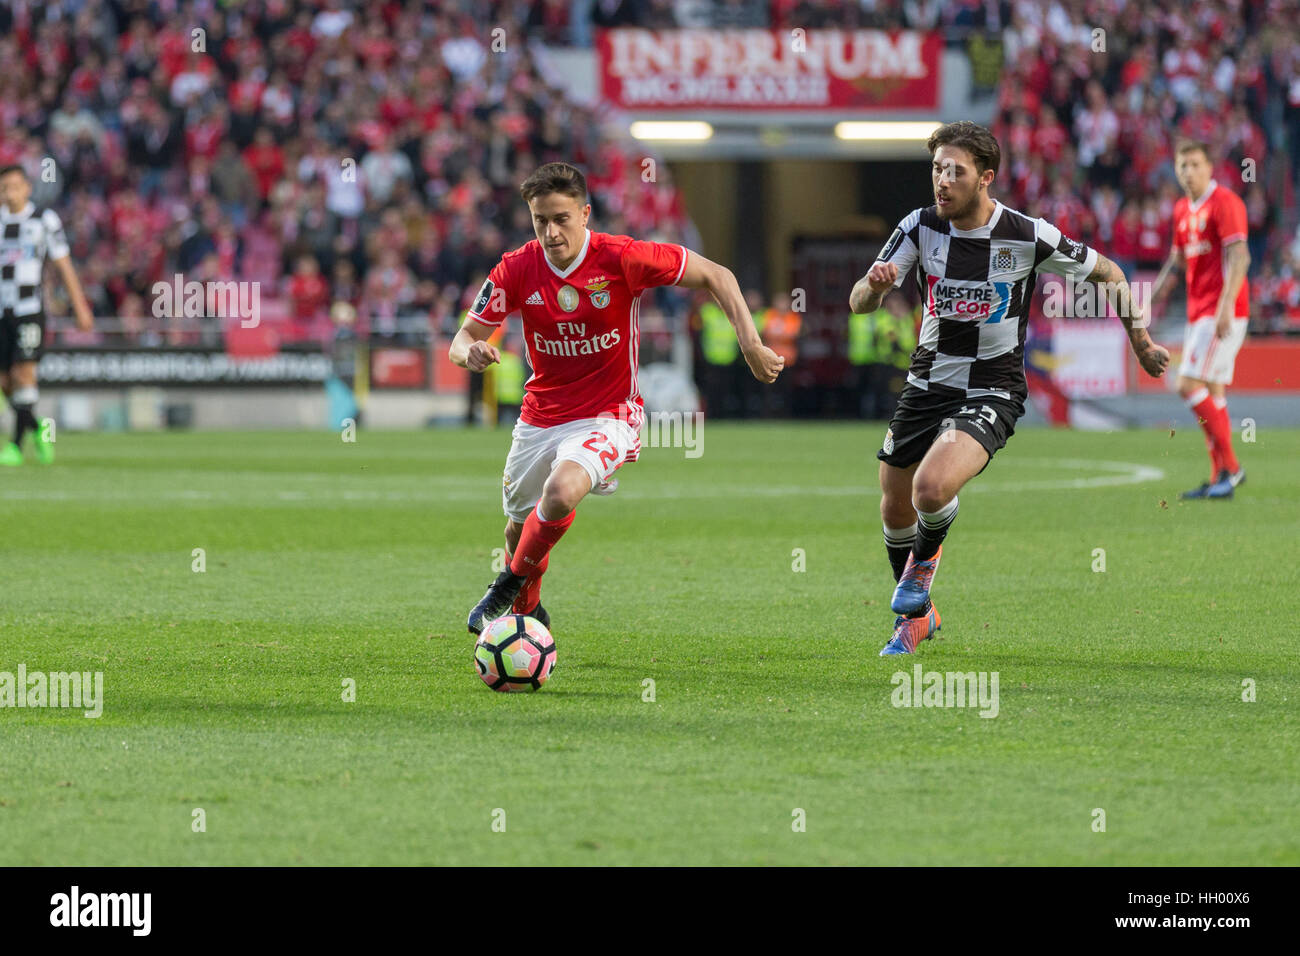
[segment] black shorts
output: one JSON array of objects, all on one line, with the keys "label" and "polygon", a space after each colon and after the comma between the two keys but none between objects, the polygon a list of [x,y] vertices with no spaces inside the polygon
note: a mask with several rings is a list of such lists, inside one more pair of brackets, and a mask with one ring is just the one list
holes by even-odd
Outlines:
[{"label": "black shorts", "polygon": [[980,443],[991,459],[995,452],[1004,446],[1014,431],[1015,423],[1025,412],[1023,401],[1019,399],[953,397],[949,395],[940,396],[908,384],[904,389],[877,458],[892,466],[906,468],[921,460],[939,435],[954,428],[970,435]]},{"label": "black shorts", "polygon": [[16,316],[6,309],[0,316],[0,371],[8,371],[17,363],[38,361],[43,353],[45,329],[45,316],[43,312],[24,316]]}]

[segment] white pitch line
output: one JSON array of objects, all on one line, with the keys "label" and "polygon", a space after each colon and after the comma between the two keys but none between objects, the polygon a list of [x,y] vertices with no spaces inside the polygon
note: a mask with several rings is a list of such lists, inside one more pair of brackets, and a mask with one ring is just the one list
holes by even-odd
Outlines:
[{"label": "white pitch line", "polygon": [[[1019,464],[1031,462],[1082,469],[1087,468],[1101,469],[1119,473],[1084,478],[1054,479],[1007,483],[983,483],[976,481],[963,488],[963,492],[1013,492],[1047,490],[1071,490],[1137,484],[1164,479],[1165,473],[1161,468],[1135,463],[1074,459],[1020,459]],[[863,486],[835,487],[821,486],[811,487],[797,486],[775,487],[768,486],[723,491],[691,490],[680,492],[658,490],[654,492],[631,491],[626,497],[637,499],[734,497],[738,498],[812,496],[816,497],[879,496],[879,489]],[[1018,461],[1008,461],[1007,466],[1014,466]]]},{"label": "white pitch line", "polygon": [[[175,501],[213,503],[237,502],[252,506],[280,503],[309,505],[326,502],[347,502],[369,504],[387,504],[480,501],[492,498],[497,484],[481,487],[475,483],[454,478],[455,488],[437,487],[449,483],[449,476],[430,476],[427,490],[395,490],[363,488],[261,489],[253,488],[209,490],[193,489],[123,491],[68,491],[52,489],[0,489],[0,500],[55,502],[92,501],[116,502],[149,501]],[[1145,464],[1084,459],[1023,459],[1006,461],[1006,468],[1033,463],[1065,468],[1104,470],[1112,473],[1088,477],[1049,479],[1003,483],[975,481],[962,491],[992,493],[1089,489],[1147,483],[1165,478],[1164,470]],[[634,500],[733,499],[811,497],[878,497],[879,490],[865,486],[755,486],[743,488],[680,485],[653,489],[627,489],[617,497]],[[266,480],[280,482],[285,475],[265,475]],[[402,482],[409,482],[413,476],[401,475]],[[378,482],[389,480],[379,476]]]}]

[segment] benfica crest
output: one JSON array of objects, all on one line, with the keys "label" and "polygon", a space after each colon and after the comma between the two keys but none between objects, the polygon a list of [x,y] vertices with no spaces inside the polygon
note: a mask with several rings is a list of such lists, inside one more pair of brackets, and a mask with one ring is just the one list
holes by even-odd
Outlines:
[{"label": "benfica crest", "polygon": [[590,299],[592,304],[595,308],[602,309],[607,307],[610,301],[610,294],[606,288],[610,281],[606,279],[605,280],[592,282],[584,287],[590,292]]}]

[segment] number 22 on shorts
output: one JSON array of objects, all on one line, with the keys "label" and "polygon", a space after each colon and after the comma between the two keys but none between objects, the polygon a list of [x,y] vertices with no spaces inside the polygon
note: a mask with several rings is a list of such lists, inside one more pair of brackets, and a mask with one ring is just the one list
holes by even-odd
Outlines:
[{"label": "number 22 on shorts", "polygon": [[[615,464],[618,460],[618,455],[607,435],[601,432],[593,432],[590,438],[583,443],[583,447],[599,455],[599,463],[602,470],[609,464]],[[597,447],[598,444],[604,444],[604,449]]]}]

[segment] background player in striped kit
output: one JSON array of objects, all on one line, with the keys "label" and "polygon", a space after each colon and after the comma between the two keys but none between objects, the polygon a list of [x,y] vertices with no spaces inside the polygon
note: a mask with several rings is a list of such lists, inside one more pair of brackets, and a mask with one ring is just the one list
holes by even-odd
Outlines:
[{"label": "background player in striped kit", "polygon": [[42,290],[44,262],[53,262],[68,292],[79,328],[91,330],[93,318],[70,258],[70,251],[59,216],[51,209],[38,210],[30,200],[31,186],[23,169],[16,165],[0,169],[0,386],[15,411],[14,440],[0,448],[0,465],[15,466],[23,464],[22,443],[27,432],[31,430],[38,460],[49,464],[53,458],[53,446],[35,419],[35,406],[38,399],[37,368],[45,340],[45,319]]},{"label": "background player in striped kit", "polygon": [[882,655],[909,653],[940,628],[940,619],[928,597],[940,559],[943,541],[958,511],[958,490],[981,471],[1012,434],[1027,395],[1023,354],[1029,306],[1039,270],[1097,284],[1127,329],[1132,348],[1149,375],[1162,375],[1170,354],[1151,340],[1143,317],[1131,301],[1123,271],[1094,250],[1062,235],[1054,225],[1005,207],[988,195],[1000,163],[1000,146],[988,130],[967,120],[941,126],[929,139],[935,206],[913,211],[899,225],[866,275],[854,285],[849,302],[855,314],[875,310],[889,290],[900,285],[915,264],[923,302],[922,328],[902,395],[880,451],[881,512],[887,549],[897,584],[890,607],[898,616]]}]

